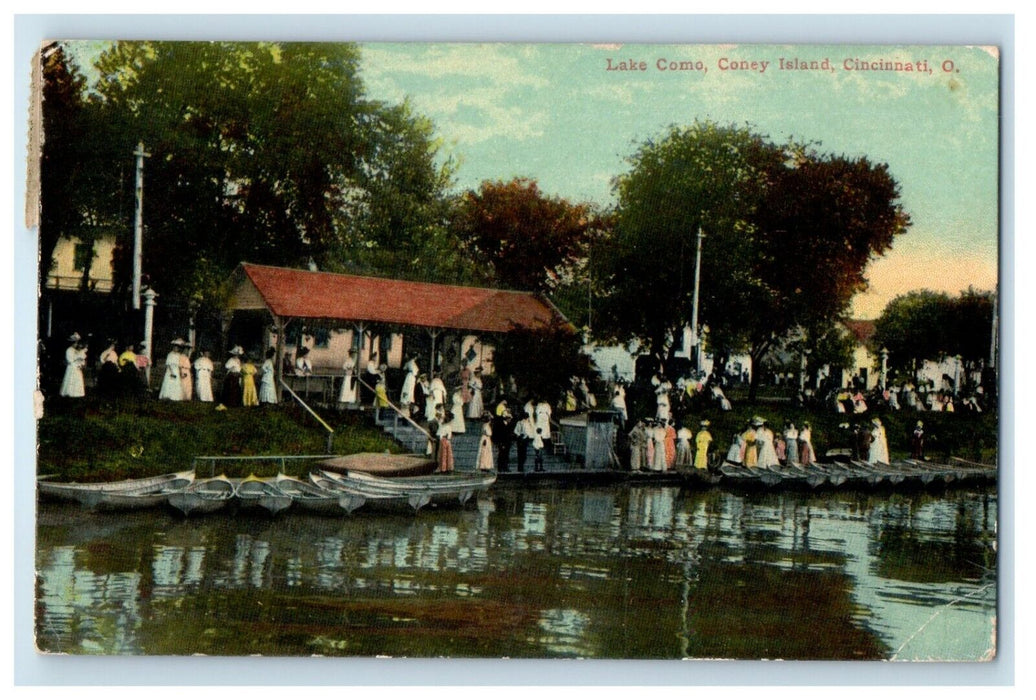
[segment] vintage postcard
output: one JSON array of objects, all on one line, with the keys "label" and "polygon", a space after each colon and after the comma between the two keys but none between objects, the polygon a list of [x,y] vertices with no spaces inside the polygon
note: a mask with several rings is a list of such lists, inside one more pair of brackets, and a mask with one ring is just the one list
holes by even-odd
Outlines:
[{"label": "vintage postcard", "polygon": [[997,46],[877,45],[190,42],[48,41],[37,55],[34,198],[39,238],[35,645],[41,655],[962,661],[990,662],[998,651],[999,324],[998,319],[1000,52]]}]

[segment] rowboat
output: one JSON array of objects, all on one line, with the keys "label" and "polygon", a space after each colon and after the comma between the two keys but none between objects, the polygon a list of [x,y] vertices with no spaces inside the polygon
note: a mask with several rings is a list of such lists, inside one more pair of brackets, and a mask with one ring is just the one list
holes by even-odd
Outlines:
[{"label": "rowboat", "polygon": [[319,489],[332,492],[338,496],[338,507],[350,514],[367,503],[368,498],[363,494],[349,489],[337,479],[333,473],[318,471],[309,473],[310,482]]},{"label": "rowboat", "polygon": [[293,501],[293,497],[283,492],[274,481],[251,475],[235,483],[235,496],[242,509],[262,509],[274,515],[290,507]]},{"label": "rowboat", "polygon": [[72,482],[68,483],[48,481],[37,481],[38,494],[43,498],[54,500],[78,503],[92,507],[99,502],[101,493],[139,493],[151,490],[164,489],[173,490],[186,487],[195,479],[193,470],[136,479],[131,479],[112,482],[83,484]]},{"label": "rowboat", "polygon": [[436,462],[426,455],[408,454],[358,453],[350,455],[339,456],[323,460],[316,465],[323,470],[340,474],[350,472],[363,472],[383,477],[406,477],[428,475],[436,469]]},{"label": "rowboat", "polygon": [[223,474],[212,478],[195,480],[192,484],[178,492],[169,494],[167,500],[170,505],[187,515],[194,513],[209,513],[217,511],[227,506],[234,499],[235,491],[235,484]]},{"label": "rowboat", "polygon": [[343,512],[350,513],[364,504],[365,498],[349,494],[344,494],[339,491],[312,482],[308,482],[279,473],[274,482],[280,490],[291,497],[293,506],[307,511],[325,514],[339,514]]},{"label": "rowboat", "polygon": [[143,487],[136,489],[111,491],[103,490],[90,491],[84,496],[83,504],[96,510],[103,511],[111,511],[150,508],[166,504],[170,495],[180,492],[193,482],[193,473],[190,478],[185,478],[173,480],[161,485]]},{"label": "rowboat", "polygon": [[496,473],[460,474],[434,474],[425,476],[402,477],[389,479],[362,472],[347,472],[342,478],[390,492],[408,493],[426,489],[430,494],[430,503],[437,505],[449,505],[455,503],[463,505],[475,494],[487,491],[496,480]]},{"label": "rowboat", "polygon": [[407,489],[400,486],[386,486],[377,482],[382,480],[374,476],[375,482],[356,478],[354,475],[321,471],[311,474],[311,479],[319,486],[361,498],[366,509],[391,511],[408,510],[417,511],[430,503],[433,495],[430,489],[422,486],[413,486]]}]

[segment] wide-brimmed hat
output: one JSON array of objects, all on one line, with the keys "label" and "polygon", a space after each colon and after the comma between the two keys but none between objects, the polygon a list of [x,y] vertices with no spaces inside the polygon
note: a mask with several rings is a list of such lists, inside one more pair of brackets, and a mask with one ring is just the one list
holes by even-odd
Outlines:
[{"label": "wide-brimmed hat", "polygon": [[171,341],[171,345],[178,346],[187,346],[188,344],[186,341],[179,337]]},{"label": "wide-brimmed hat", "polygon": [[707,427],[712,424],[707,420],[703,420],[699,423],[701,427]]},{"label": "wide-brimmed hat", "polygon": [[916,424],[916,427],[923,427],[923,421],[918,420]]},{"label": "wide-brimmed hat", "polygon": [[74,332],[69,336],[68,340],[71,342],[76,342],[82,339],[78,332]]},{"label": "wide-brimmed hat", "polygon": [[758,427],[765,425],[765,420],[758,416],[752,417],[751,423],[753,426]]},{"label": "wide-brimmed hat", "polygon": [[872,419],[871,423],[875,425],[881,425],[881,422],[879,418],[876,417]]},{"label": "wide-brimmed hat", "polygon": [[244,350],[241,346],[237,345],[228,351],[228,354],[235,355],[239,356],[244,354]]}]

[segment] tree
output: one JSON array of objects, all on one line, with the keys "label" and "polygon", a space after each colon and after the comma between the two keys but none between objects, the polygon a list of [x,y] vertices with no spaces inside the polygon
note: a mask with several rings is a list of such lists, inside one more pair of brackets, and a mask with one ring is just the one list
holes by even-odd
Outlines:
[{"label": "tree", "polygon": [[53,252],[61,236],[89,236],[89,228],[85,224],[80,195],[87,175],[81,146],[84,135],[84,95],[85,79],[59,44],[46,47],[41,53],[43,80],[42,90],[43,104],[42,116],[43,136],[40,169],[39,271],[41,283],[45,284],[53,263]]},{"label": "tree", "polygon": [[977,369],[988,359],[992,329],[993,292],[982,292],[970,288],[954,298],[945,293],[925,289],[911,291],[890,301],[876,321],[872,350],[879,353],[881,348],[888,348],[890,364],[907,369],[914,375],[924,360],[938,360],[959,355],[968,371]]},{"label": "tree", "polygon": [[594,225],[594,216],[587,204],[573,204],[564,199],[543,195],[534,180],[516,178],[508,182],[483,182],[478,191],[468,191],[462,196],[454,223],[456,232],[467,255],[486,270],[485,282],[507,288],[542,292],[556,288],[565,269],[582,256],[587,238]]},{"label": "tree", "polygon": [[894,237],[906,231],[910,220],[898,203],[898,187],[884,165],[873,165],[865,158],[828,157],[800,144],[777,146],[749,129],[700,122],[686,128],[672,127],[661,139],[646,141],[630,159],[631,169],[616,181],[618,227],[615,248],[607,264],[610,288],[606,303],[610,337],[623,341],[638,339],[662,359],[672,351],[672,341],[692,319],[696,238],[699,229],[705,234],[702,252],[699,309],[700,325],[708,327],[709,347],[717,358],[747,350],[753,361],[753,396],[765,355],[795,329],[823,326],[844,314],[854,294],[867,286],[863,271],[870,260],[888,250]]},{"label": "tree", "polygon": [[572,376],[590,379],[593,374],[591,359],[583,352],[582,340],[570,325],[555,318],[551,325],[540,328],[515,328],[500,338],[494,351],[493,361],[496,375],[502,379],[514,377],[516,385],[536,396],[553,403],[561,400]]},{"label": "tree", "polygon": [[896,297],[888,303],[875,323],[875,331],[872,341],[874,350],[888,349],[890,365],[908,370],[912,376],[916,374],[920,363],[927,359],[939,359],[947,355],[949,347],[947,329],[953,313],[953,303],[948,294],[926,290],[916,290]]},{"label": "tree", "polygon": [[[445,226],[444,202],[450,172],[435,163],[437,145],[430,125],[404,106],[389,106],[366,98],[359,74],[359,48],[345,43],[117,42],[100,56],[94,106],[109,127],[90,134],[99,164],[130,163],[136,143],[143,142],[150,156],[145,165],[145,268],[169,304],[200,296],[213,304],[229,271],[241,261],[297,266],[313,261],[321,268],[366,272],[392,272],[413,268],[414,250],[440,261],[449,251],[438,243]],[[132,200],[132,176],[109,184],[107,203],[97,203],[100,211],[111,211],[117,201]]]}]

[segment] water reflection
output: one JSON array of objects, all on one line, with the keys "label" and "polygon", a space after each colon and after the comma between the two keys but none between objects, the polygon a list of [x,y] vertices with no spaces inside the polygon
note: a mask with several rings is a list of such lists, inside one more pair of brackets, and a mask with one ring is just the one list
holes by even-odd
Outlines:
[{"label": "water reflection", "polygon": [[102,516],[65,506],[43,505],[39,511],[37,637],[40,650],[83,654],[213,654],[655,658],[810,658],[981,659],[994,648],[996,494],[974,491],[875,497],[864,494],[738,494],[717,490],[690,492],[674,488],[614,488],[591,489],[495,490],[492,498],[463,510],[424,511],[415,516],[359,516],[332,518],[290,514],[274,519],[242,514],[184,520],[161,511]]}]

